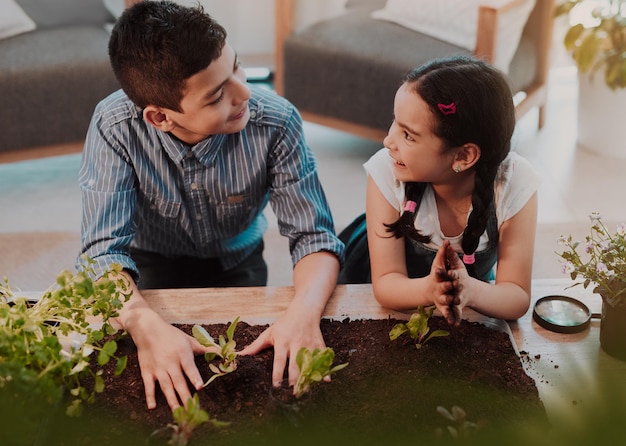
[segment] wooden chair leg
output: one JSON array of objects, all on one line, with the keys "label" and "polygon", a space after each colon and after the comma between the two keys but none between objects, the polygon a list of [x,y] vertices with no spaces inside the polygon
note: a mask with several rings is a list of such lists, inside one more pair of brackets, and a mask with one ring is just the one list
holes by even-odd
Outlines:
[{"label": "wooden chair leg", "polygon": [[545,105],[541,105],[540,107],[539,105],[538,122],[538,129],[540,130],[544,127],[545,123],[546,115]]}]

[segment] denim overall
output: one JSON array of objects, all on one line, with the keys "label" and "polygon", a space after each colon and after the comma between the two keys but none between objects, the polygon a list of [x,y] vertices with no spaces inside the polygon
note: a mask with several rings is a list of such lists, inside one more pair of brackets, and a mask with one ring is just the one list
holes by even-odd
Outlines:
[{"label": "denim overall", "polygon": [[[497,251],[499,235],[497,225],[497,220],[493,204],[490,209],[490,215],[486,229],[489,239],[488,245],[484,250],[475,252],[475,262],[472,266],[467,265],[468,272],[472,276],[486,282],[495,279],[495,273],[494,269],[497,259]],[[437,250],[427,247],[421,243],[410,239],[405,238],[405,244],[407,271],[410,278],[424,277],[430,274],[432,264],[436,255]]]},{"label": "denim overall", "polygon": [[[338,278],[338,284],[363,283],[371,283],[371,275],[369,253],[367,240],[365,214],[362,214],[339,234],[339,238],[346,244],[346,257]],[[475,264],[467,266],[468,273],[472,276],[486,282],[495,279],[495,266],[497,259],[497,250],[499,237],[495,207],[492,202],[486,230],[488,235],[489,241],[485,250],[475,252]],[[430,272],[437,250],[425,246],[421,243],[405,238],[405,248],[408,277],[414,278],[427,276]]]}]

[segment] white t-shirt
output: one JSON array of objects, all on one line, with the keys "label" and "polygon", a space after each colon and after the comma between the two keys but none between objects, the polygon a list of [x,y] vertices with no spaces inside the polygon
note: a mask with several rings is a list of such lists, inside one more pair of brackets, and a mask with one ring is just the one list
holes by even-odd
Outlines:
[{"label": "white t-shirt", "polygon": [[[511,218],[519,212],[537,190],[541,182],[540,176],[527,160],[514,152],[510,152],[500,166],[494,185],[496,214],[499,228],[501,224]],[[365,170],[378,187],[385,198],[400,214],[404,206],[405,200],[405,184],[394,177],[393,170],[393,160],[388,154],[388,149],[382,148],[369,159],[364,165]],[[461,244],[462,233],[452,237],[447,237],[441,232],[435,197],[431,186],[427,186],[421,201],[415,221],[415,225],[423,235],[431,235],[431,243],[427,246],[436,249],[441,245],[444,239],[448,239],[457,252],[462,252]],[[481,237],[477,251],[485,249],[489,240],[486,230]]]}]

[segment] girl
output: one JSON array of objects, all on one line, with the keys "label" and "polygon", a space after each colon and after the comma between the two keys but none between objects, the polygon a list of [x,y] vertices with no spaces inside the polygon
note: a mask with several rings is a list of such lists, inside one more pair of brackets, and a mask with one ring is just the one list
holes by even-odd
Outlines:
[{"label": "girl", "polygon": [[394,105],[394,120],[384,141],[385,147],[371,157],[364,165],[368,174],[366,220],[373,290],[380,305],[397,310],[407,310],[434,304],[451,325],[459,324],[464,306],[492,317],[511,319],[520,318],[529,308],[532,265],[537,213],[537,190],[540,179],[527,160],[510,151],[510,143],[515,125],[515,112],[510,88],[503,73],[483,61],[465,56],[432,61],[410,72],[396,93]]}]

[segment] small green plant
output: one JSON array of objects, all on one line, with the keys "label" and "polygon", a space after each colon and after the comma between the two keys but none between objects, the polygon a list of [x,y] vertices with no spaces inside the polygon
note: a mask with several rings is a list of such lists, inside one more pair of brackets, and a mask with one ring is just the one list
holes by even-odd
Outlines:
[{"label": "small green plant", "polygon": [[312,351],[305,347],[299,349],[296,358],[296,362],[299,368],[300,373],[294,388],[294,393],[297,399],[310,391],[311,384],[322,381],[326,377],[346,367],[348,363],[342,364],[332,367],[335,354],[333,349],[329,347],[322,349],[316,348]]},{"label": "small green plant", "polygon": [[600,214],[593,212],[589,217],[591,222],[590,233],[585,238],[585,242],[574,241],[571,235],[560,237],[559,244],[563,246],[565,250],[559,254],[563,261],[561,265],[563,273],[568,274],[575,283],[571,286],[583,285],[584,289],[592,284],[593,292],[600,295],[610,306],[626,306],[626,224],[622,223],[617,225],[615,232],[611,233],[602,221]]},{"label": "small green plant", "polygon": [[[470,438],[470,436],[480,428],[479,424],[467,420],[467,415],[464,409],[458,406],[452,406],[451,411],[449,411],[442,406],[438,406],[436,409],[438,413],[451,422],[456,424],[453,426],[448,425],[447,429],[453,439],[459,441],[464,441]],[[442,435],[441,430],[438,430],[437,434]]]},{"label": "small green plant", "polygon": [[431,339],[435,337],[449,336],[449,332],[445,330],[436,330],[432,331],[428,325],[428,320],[432,317],[435,307],[431,307],[427,310],[423,307],[419,306],[417,312],[412,314],[409,321],[406,323],[398,323],[392,328],[389,334],[390,340],[394,340],[408,331],[410,337],[415,340],[416,346],[419,349]]},{"label": "small green plant", "polygon": [[[237,362],[236,343],[233,338],[235,329],[239,321],[239,316],[230,325],[226,332],[226,337],[220,335],[217,344],[214,339],[201,325],[195,325],[192,329],[192,335],[202,345],[208,347],[213,347],[218,351],[205,353],[205,358],[209,364],[209,368],[214,374],[204,384],[205,387],[218,377],[223,376],[236,370],[237,366]],[[217,366],[211,362],[218,356],[222,360]]]},{"label": "small green plant", "polygon": [[[164,429],[173,431],[167,444],[173,446],[186,446],[189,442],[194,431],[203,424],[210,423],[215,427],[223,427],[229,425],[230,423],[218,421],[210,418],[209,414],[201,408],[198,393],[187,400],[186,406],[180,406],[173,410],[173,418],[174,422],[167,425]],[[161,433],[162,428],[151,435],[155,436]]]},{"label": "small green plant", "polygon": [[[565,49],[570,52],[580,72],[585,73],[593,73],[599,70],[604,70],[604,80],[607,86],[613,90],[626,88],[626,0],[564,0],[558,4],[555,10],[555,16],[566,16],[578,19],[579,23],[572,24],[567,31],[564,40]],[[582,11],[582,15],[577,14]]]},{"label": "small green plant", "polygon": [[[83,402],[93,403],[96,395],[104,390],[103,367],[113,358],[117,349],[117,342],[111,339],[104,342],[105,336],[117,333],[108,321],[117,315],[123,304],[132,294],[127,281],[120,275],[121,265],[113,264],[108,272],[98,280],[93,280],[93,260],[85,259],[84,268],[75,275],[67,271],[61,272],[56,279],[56,283],[37,300],[33,301],[15,294],[6,278],[0,286],[0,390],[4,396],[10,395],[9,399],[21,400],[36,394],[39,401],[57,405],[68,395],[70,400],[65,412],[70,416],[78,416],[83,412]],[[117,361],[116,374],[121,374],[126,365],[126,357],[119,357]],[[90,365],[90,356],[97,351],[97,366]],[[93,385],[87,388],[84,383],[89,376],[93,381]]]}]

